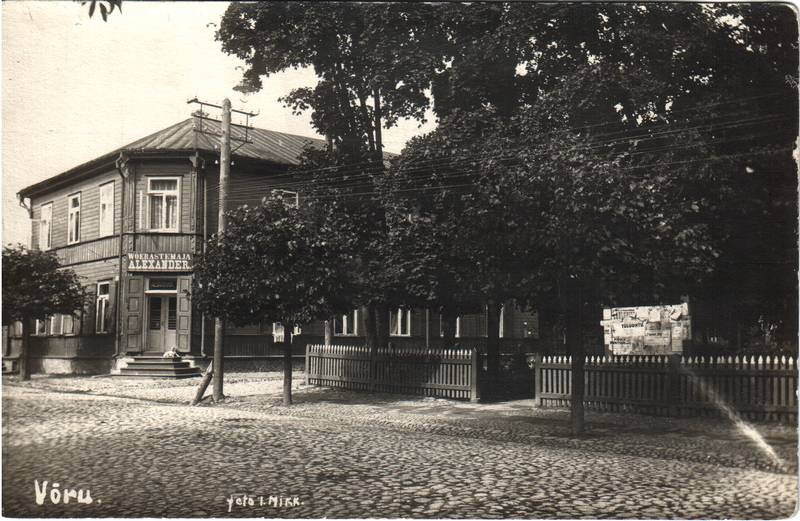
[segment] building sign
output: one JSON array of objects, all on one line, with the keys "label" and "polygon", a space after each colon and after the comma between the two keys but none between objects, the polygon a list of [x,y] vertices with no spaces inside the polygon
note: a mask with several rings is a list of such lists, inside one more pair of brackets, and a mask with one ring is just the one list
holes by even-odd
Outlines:
[{"label": "building sign", "polygon": [[128,271],[147,272],[184,272],[192,270],[192,254],[186,253],[142,253],[132,252],[127,254],[128,260]]},{"label": "building sign", "polygon": [[604,329],[604,343],[612,355],[647,355],[681,353],[685,342],[691,338],[691,322],[687,303],[676,305],[646,306],[604,309],[601,324]]}]

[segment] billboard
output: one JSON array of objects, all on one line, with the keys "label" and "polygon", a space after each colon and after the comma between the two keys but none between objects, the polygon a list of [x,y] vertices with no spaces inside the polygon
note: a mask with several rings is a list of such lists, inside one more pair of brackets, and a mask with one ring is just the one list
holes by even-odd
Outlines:
[{"label": "billboard", "polygon": [[607,351],[614,355],[648,355],[682,353],[684,345],[691,337],[691,319],[689,312],[688,303],[674,305],[644,306],[604,309],[601,324],[604,329],[604,341]]}]

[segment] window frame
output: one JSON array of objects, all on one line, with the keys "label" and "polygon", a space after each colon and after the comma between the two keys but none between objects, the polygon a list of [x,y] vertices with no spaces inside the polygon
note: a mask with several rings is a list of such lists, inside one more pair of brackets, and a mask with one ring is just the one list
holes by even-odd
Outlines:
[{"label": "window frame", "polygon": [[[81,240],[81,219],[82,215],[81,200],[81,191],[67,196],[67,228],[67,245],[78,244]],[[77,207],[72,207],[72,201],[77,199]],[[73,228],[73,215],[76,214],[75,221],[75,227]],[[74,238],[72,235],[73,229],[76,233]]]},{"label": "window frame", "polygon": [[[285,340],[285,327],[279,322],[272,322],[272,334],[274,343],[283,343]],[[298,326],[294,326],[292,330],[292,336],[293,338],[301,334],[302,334],[302,328]]]},{"label": "window frame", "polygon": [[[104,281],[98,281],[96,287],[95,312],[95,334],[110,334],[109,325],[106,321],[105,315],[110,305],[110,298],[111,280],[106,280]],[[107,286],[107,293],[103,295],[100,294],[100,287],[103,285]],[[103,315],[100,314],[100,306],[101,300],[103,303]],[[102,321],[103,329],[100,328],[100,317],[102,317]]]},{"label": "window frame", "polygon": [[[43,251],[51,250],[52,246],[52,224],[53,206],[53,202],[51,201],[40,205],[39,234],[39,249]],[[47,221],[47,231],[46,244],[43,244],[42,235],[43,227],[42,222],[44,221],[43,216],[46,208],[49,212],[49,217]]]},{"label": "window frame", "polygon": [[[147,176],[146,180],[145,201],[146,199],[145,218],[145,228],[149,231],[164,233],[179,233],[181,222],[181,200],[182,176]],[[176,209],[175,224],[173,228],[160,227],[153,227],[151,220],[151,198],[159,194],[163,201],[163,212],[161,226],[165,223],[167,213],[166,210],[167,206],[166,199],[167,195],[172,195],[173,191],[156,190],[156,191],[151,190],[151,185],[153,181],[176,181],[176,187],[174,191],[176,198]]]},{"label": "window frame", "polygon": [[[114,220],[115,204],[115,181],[113,180],[99,185],[98,223],[98,237],[105,237],[114,235],[114,230],[115,224]],[[104,229],[103,212],[103,191],[110,188],[110,200],[108,206],[106,229]]]},{"label": "window frame", "polygon": [[[391,324],[392,320],[391,316],[394,315],[396,320],[395,323],[398,327],[398,331],[396,332],[390,327],[390,336],[395,337],[411,337],[411,309],[399,308],[395,311],[390,312],[390,326]],[[406,331],[404,334],[402,325],[403,321],[403,316],[405,313],[405,321]]]},{"label": "window frame", "polygon": [[[358,332],[359,312],[357,308],[352,311],[353,322],[352,327],[352,332],[349,332],[350,328],[348,323],[349,313],[342,315],[338,315],[334,317],[334,336],[345,337],[351,337],[358,336]],[[341,330],[342,331],[337,333],[337,324],[344,326]]]},{"label": "window frame", "polygon": [[[460,338],[461,317],[460,315],[456,317],[456,321],[454,334],[454,338]],[[444,338],[443,323],[443,317],[440,313],[439,318],[439,336]]]}]

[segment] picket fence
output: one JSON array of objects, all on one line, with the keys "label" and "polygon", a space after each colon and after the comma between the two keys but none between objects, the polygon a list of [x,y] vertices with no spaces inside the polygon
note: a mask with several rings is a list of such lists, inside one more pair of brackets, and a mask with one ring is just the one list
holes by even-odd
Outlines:
[{"label": "picket fence", "polygon": [[308,345],[306,349],[306,384],[365,391],[410,394],[476,401],[478,397],[477,384],[477,349],[376,348],[372,350],[366,346],[320,345]]},{"label": "picket fence", "polygon": [[[797,423],[797,368],[795,359],[783,356],[726,356],[684,357],[674,356],[590,356],[585,359],[585,387],[584,406],[594,410],[676,416],[717,416],[732,412],[745,419]],[[534,362],[535,397],[540,406],[569,407],[572,386],[571,358],[567,356],[536,356]]]}]

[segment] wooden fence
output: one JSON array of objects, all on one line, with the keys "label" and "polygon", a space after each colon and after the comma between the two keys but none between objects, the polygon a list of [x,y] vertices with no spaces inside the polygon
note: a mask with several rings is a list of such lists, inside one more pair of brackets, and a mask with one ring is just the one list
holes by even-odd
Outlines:
[{"label": "wooden fence", "polygon": [[[797,367],[794,358],[762,356],[738,357],[624,356],[603,357],[586,357],[584,406],[595,410],[677,416],[716,416],[734,413],[746,419],[797,423]],[[536,356],[534,362],[535,395],[539,406],[569,407],[571,388],[570,356]]]},{"label": "wooden fence", "polygon": [[478,362],[477,351],[472,349],[377,348],[372,350],[366,346],[308,345],[306,349],[306,384],[366,391],[411,394],[477,401],[478,397],[477,380]]}]

